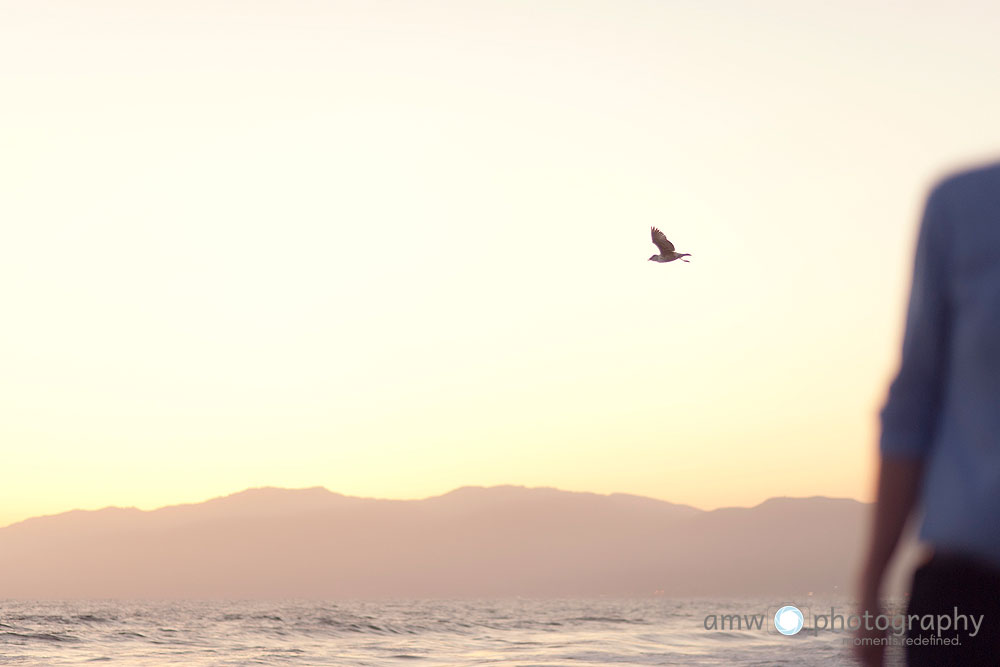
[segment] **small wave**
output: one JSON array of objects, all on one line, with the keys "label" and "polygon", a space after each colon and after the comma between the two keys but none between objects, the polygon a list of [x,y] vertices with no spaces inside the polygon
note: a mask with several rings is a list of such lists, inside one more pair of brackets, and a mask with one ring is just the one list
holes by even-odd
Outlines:
[{"label": "small wave", "polygon": [[89,614],[85,614],[83,615],[79,615],[74,617],[75,620],[79,622],[100,623],[109,623],[114,621],[115,619],[106,618]]},{"label": "small wave", "polygon": [[749,632],[744,633],[742,632],[714,631],[705,632],[705,636],[713,639],[732,640],[741,640],[745,641],[749,639],[757,639],[757,636]]},{"label": "small wave", "polygon": [[68,635],[64,635],[51,633],[28,633],[6,632],[0,634],[0,638],[7,637],[29,640],[36,640],[54,642],[77,642],[81,641],[79,638]]},{"label": "small wave", "polygon": [[569,619],[570,622],[593,622],[616,623],[639,624],[645,624],[648,622],[643,619],[629,619],[617,617],[589,616],[583,616]]},{"label": "small wave", "polygon": [[345,625],[342,621],[326,616],[322,616],[318,618],[317,617],[316,622],[322,625],[325,625],[337,627],[342,627]]},{"label": "small wave", "polygon": [[262,620],[283,621],[281,616],[270,614],[260,614],[248,615],[237,613],[227,613],[222,616],[220,620],[225,621],[254,620]]},{"label": "small wave", "polygon": [[44,623],[73,624],[74,620],[61,615],[52,615],[29,614],[25,615],[16,615],[8,617],[13,620],[20,621],[24,621],[36,623]]}]

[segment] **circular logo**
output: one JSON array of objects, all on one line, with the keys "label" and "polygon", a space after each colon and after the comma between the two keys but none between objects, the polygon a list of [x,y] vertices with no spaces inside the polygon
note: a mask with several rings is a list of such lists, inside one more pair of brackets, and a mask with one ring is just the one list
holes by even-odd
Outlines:
[{"label": "circular logo", "polygon": [[774,620],[775,628],[781,633],[785,635],[794,635],[802,629],[804,622],[804,618],[802,613],[796,606],[788,605],[781,608],[775,613]]}]

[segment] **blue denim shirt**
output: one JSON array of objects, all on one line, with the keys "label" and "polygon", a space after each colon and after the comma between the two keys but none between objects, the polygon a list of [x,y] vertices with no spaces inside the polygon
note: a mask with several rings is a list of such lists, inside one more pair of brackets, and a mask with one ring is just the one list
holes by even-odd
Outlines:
[{"label": "blue denim shirt", "polygon": [[923,458],[926,465],[920,502],[923,515],[920,538],[935,546],[980,556],[1000,566],[1000,163],[953,175],[937,184],[928,197],[919,234],[900,365],[881,413],[880,451],[885,458]]}]

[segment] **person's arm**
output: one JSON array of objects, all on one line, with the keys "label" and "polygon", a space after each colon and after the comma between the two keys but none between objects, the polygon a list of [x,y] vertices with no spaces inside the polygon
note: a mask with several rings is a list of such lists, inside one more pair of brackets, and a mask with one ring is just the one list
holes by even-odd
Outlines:
[{"label": "person's arm", "polygon": [[[874,618],[870,622],[873,627],[867,627],[864,619],[882,614],[880,595],[886,568],[897,545],[902,531],[916,504],[923,472],[923,459],[890,458],[881,457],[877,485],[877,494],[867,556],[860,575],[858,613],[862,620],[857,632],[857,638],[863,642],[881,640],[885,633],[874,627]],[[877,643],[861,643],[856,645],[855,654],[860,663],[866,667],[880,667],[883,663],[884,646]]]},{"label": "person's arm", "polygon": [[[952,310],[949,288],[950,233],[942,204],[942,189],[939,185],[928,197],[919,233],[899,371],[890,388],[888,398],[881,412],[880,462],[871,534],[859,581],[859,613],[881,614],[879,598],[885,573],[907,520],[914,510],[922,483],[924,464],[933,444],[947,373],[948,347]],[[882,665],[882,645],[861,643],[855,653],[864,665],[873,666]],[[883,633],[866,628],[863,621],[857,635],[863,640],[879,638]]]},{"label": "person's arm", "polygon": [[[876,629],[874,617],[882,613],[882,605],[879,598],[886,569],[899,541],[899,537],[916,503],[924,467],[923,459],[882,458],[879,463],[878,488],[870,538],[868,544],[868,555],[862,568],[859,586],[858,616],[862,619],[857,631],[857,638],[862,642],[855,645],[854,653],[860,663],[866,667],[881,667],[885,648],[878,642],[885,636],[885,632]],[[865,619],[870,619],[871,626],[866,625]]]},{"label": "person's arm", "polygon": [[861,573],[860,587],[862,600],[869,603],[877,602],[886,568],[897,545],[902,531],[915,506],[923,471],[923,459],[883,458],[880,462],[877,485],[877,495],[867,557]]}]

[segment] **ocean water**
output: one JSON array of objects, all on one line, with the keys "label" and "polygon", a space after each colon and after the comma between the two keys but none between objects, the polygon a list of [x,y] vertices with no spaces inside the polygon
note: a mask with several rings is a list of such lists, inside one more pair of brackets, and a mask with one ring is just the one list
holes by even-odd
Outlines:
[{"label": "ocean water", "polygon": [[[194,667],[231,665],[438,666],[511,664],[522,666],[641,665],[775,665],[818,666],[852,664],[850,632],[803,631],[790,637],[765,629],[705,630],[705,616],[772,613],[784,601],[652,599],[556,599],[335,601],[0,601],[0,665],[182,665]],[[849,604],[809,601],[813,613],[850,613]]]}]

